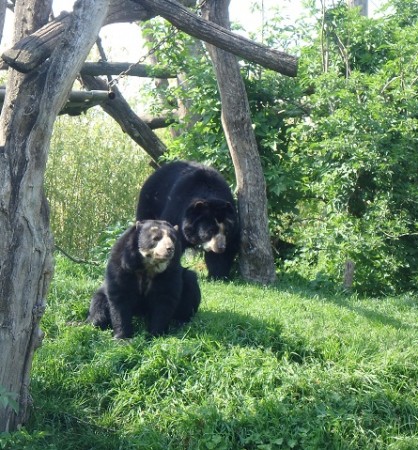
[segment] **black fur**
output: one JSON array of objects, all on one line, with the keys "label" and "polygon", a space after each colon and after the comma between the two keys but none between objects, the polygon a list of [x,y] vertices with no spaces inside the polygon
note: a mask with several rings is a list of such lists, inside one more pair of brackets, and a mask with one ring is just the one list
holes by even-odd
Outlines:
[{"label": "black fur", "polygon": [[180,263],[181,250],[175,229],[166,221],[147,220],[136,224],[127,230],[117,241],[112,249],[103,284],[93,296],[87,321],[103,329],[112,326],[115,338],[129,338],[133,335],[132,316],[142,316],[146,321],[148,331],[154,336],[166,333],[172,320],[184,322],[190,320],[197,310],[201,299],[200,290],[195,273],[182,267]]},{"label": "black fur", "polygon": [[240,230],[235,202],[229,186],[221,174],[214,169],[197,163],[185,161],[176,161],[164,165],[151,175],[144,184],[140,192],[136,215],[137,220],[154,219],[166,220],[173,225],[178,225],[183,252],[187,247],[197,247],[202,246],[205,250],[205,257],[209,278],[228,278],[235,257],[239,251]]}]

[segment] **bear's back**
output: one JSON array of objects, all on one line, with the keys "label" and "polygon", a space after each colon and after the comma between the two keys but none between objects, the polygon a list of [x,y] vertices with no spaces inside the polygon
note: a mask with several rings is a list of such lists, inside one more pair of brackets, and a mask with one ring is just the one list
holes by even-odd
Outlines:
[{"label": "bear's back", "polygon": [[137,208],[137,220],[152,219],[163,219],[175,224],[175,217],[181,216],[190,204],[196,200],[217,198],[221,198],[228,201],[233,205],[234,201],[229,187],[224,179],[215,169],[198,163],[186,161],[176,161],[167,164],[156,170],[147,180],[142,187]]}]

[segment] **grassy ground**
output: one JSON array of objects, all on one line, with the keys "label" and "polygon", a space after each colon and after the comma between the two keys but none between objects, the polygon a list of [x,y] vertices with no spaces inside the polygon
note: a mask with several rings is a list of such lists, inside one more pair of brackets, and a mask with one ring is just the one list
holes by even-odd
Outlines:
[{"label": "grassy ground", "polygon": [[418,342],[417,317],[418,299],[412,295],[393,298],[367,299],[317,292],[282,281],[275,289],[239,284],[201,282],[203,298],[201,309],[191,324],[158,339],[146,337],[139,322],[136,337],[128,342],[115,342],[109,332],[103,332],[87,325],[69,327],[68,322],[84,319],[91,294],[100,281],[97,277],[87,276],[78,268],[60,259],[42,325],[46,335],[43,347],[38,351],[33,369],[32,386],[34,409],[31,421],[25,429],[14,435],[0,437],[0,448],[40,450],[135,449],[167,450],[198,449],[383,449],[418,450]]}]

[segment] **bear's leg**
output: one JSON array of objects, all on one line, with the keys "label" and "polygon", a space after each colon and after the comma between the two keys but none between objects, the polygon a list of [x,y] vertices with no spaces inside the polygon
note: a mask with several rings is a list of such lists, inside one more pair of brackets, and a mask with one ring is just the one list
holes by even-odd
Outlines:
[{"label": "bear's leg", "polygon": [[151,289],[147,296],[146,300],[148,315],[147,313],[148,332],[154,336],[158,336],[167,332],[171,321],[180,302],[182,292],[183,276],[183,270],[180,265],[174,269],[170,269],[163,272],[154,278]]},{"label": "bear's leg", "polygon": [[133,316],[131,299],[129,297],[127,298],[122,295],[113,295],[109,294],[109,305],[110,315],[112,326],[114,333],[114,337],[118,339],[123,339],[132,337],[133,333],[133,329],[132,320]]},{"label": "bear's leg", "polygon": [[92,298],[87,319],[87,322],[91,323],[95,326],[99,327],[103,330],[109,327],[111,323],[108,300],[106,293],[105,287],[103,284],[96,292]]},{"label": "bear's leg", "polygon": [[179,305],[178,305],[173,318],[184,324],[189,321],[197,311],[200,304],[201,298],[201,294],[198,282],[196,273],[192,271],[187,269],[183,269],[183,286],[181,299]]},{"label": "bear's leg", "polygon": [[153,336],[159,336],[164,334],[168,331],[171,319],[172,319],[175,308],[173,304],[173,299],[171,295],[158,296],[158,304],[154,303],[152,307],[150,308],[147,321],[148,323],[148,332]]},{"label": "bear's leg", "polygon": [[235,253],[230,251],[231,250],[227,248],[224,253],[205,252],[204,256],[206,264],[208,271],[208,278],[216,280],[222,280],[228,279],[234,261]]}]

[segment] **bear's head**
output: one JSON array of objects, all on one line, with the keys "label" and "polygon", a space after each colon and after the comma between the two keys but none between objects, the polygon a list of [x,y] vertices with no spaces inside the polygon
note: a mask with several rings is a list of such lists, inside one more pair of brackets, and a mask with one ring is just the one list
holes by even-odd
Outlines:
[{"label": "bear's head", "polygon": [[176,253],[177,233],[177,227],[171,226],[168,222],[159,220],[147,220],[136,222],[136,226],[138,239],[138,250],[142,257],[145,265],[148,269],[155,273],[160,273],[165,270]]},{"label": "bear's head", "polygon": [[182,229],[185,238],[192,246],[201,245],[205,251],[211,251],[215,253],[223,253],[226,248],[228,237],[235,225],[236,217],[234,206],[230,202],[218,199],[210,199],[208,200],[196,200],[187,208],[183,222]]}]

